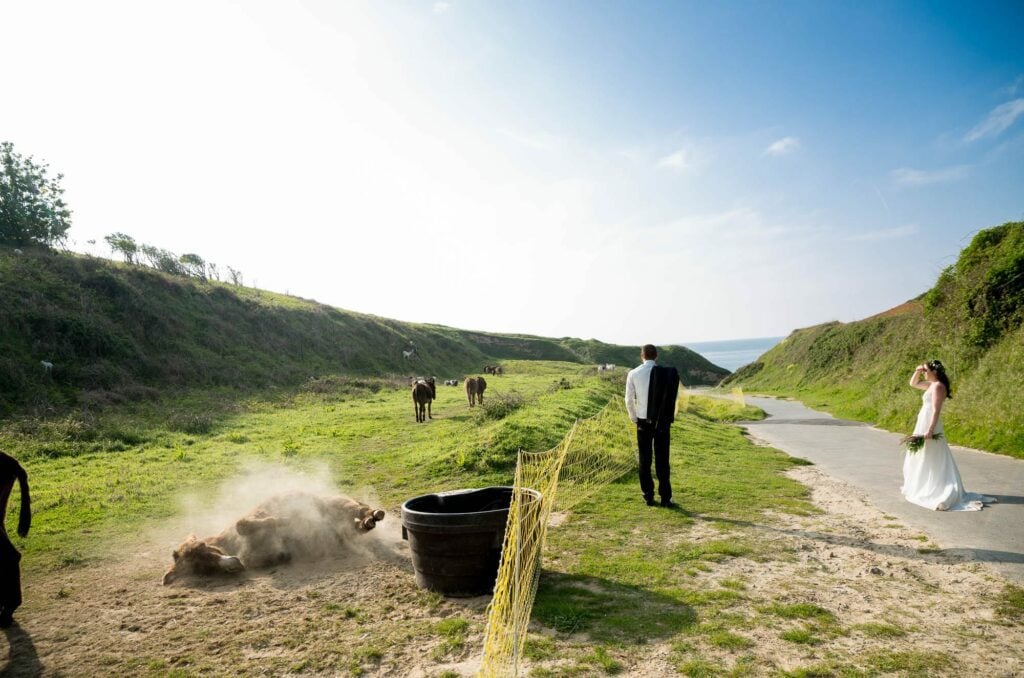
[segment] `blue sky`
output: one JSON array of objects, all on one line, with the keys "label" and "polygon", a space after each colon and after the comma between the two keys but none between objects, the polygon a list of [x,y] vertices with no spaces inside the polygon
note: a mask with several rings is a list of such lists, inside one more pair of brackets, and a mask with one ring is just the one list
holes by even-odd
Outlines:
[{"label": "blue sky", "polygon": [[377,315],[479,329],[658,343],[786,334],[795,327],[872,315],[925,291],[977,230],[1024,216],[1024,4],[1016,3],[804,2],[656,3],[538,2],[182,2],[163,6],[126,2],[79,3],[44,0],[3,4],[0,23],[11,26],[12,53],[41,53],[36,66],[8,76],[21,105],[0,107],[0,137],[62,171],[75,215],[74,248],[102,253],[102,235],[120,229],[146,242],[241,268],[251,284]]}]

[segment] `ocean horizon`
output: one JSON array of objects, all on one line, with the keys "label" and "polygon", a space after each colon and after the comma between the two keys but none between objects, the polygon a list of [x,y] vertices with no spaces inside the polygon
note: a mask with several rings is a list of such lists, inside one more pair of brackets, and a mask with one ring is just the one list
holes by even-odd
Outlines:
[{"label": "ocean horizon", "polygon": [[740,367],[755,361],[761,355],[782,341],[786,337],[770,337],[682,343],[682,345],[698,353],[714,364],[729,370],[734,371]]}]

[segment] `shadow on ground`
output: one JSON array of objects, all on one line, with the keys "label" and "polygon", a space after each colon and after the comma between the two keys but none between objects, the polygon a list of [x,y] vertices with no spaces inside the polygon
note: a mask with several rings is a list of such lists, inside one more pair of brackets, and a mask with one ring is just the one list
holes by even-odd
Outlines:
[{"label": "shadow on ground", "polygon": [[9,646],[9,653],[7,663],[0,666],[0,676],[41,676],[44,670],[30,634],[15,622],[13,626],[3,629]]}]

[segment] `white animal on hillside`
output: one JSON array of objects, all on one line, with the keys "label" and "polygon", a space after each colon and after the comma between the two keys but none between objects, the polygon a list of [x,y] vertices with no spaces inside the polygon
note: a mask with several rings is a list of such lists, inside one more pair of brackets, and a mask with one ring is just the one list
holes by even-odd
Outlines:
[{"label": "white animal on hillside", "polygon": [[52,373],[53,363],[41,359],[40,363],[44,370],[45,374],[49,375]]},{"label": "white animal on hillside", "polygon": [[403,350],[402,352],[403,358],[407,360],[410,359],[416,355],[415,349],[408,350]]},{"label": "white animal on hillside", "polygon": [[23,251],[21,249],[15,248],[13,251],[14,254],[19,256],[23,255]]}]

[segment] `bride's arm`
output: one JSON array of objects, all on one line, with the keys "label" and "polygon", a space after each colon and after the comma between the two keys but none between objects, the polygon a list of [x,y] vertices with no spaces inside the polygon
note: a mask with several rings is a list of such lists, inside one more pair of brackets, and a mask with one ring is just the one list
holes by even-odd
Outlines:
[{"label": "bride's arm", "polygon": [[920,365],[916,367],[914,372],[909,381],[910,386],[918,389],[925,390],[928,388],[928,383],[920,380],[920,376],[924,371],[924,367]]},{"label": "bride's arm", "polygon": [[929,423],[928,429],[925,435],[925,439],[931,439],[938,422],[940,414],[946,395],[946,388],[941,382],[936,384],[931,393],[932,407],[932,414]]}]

